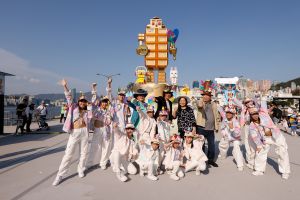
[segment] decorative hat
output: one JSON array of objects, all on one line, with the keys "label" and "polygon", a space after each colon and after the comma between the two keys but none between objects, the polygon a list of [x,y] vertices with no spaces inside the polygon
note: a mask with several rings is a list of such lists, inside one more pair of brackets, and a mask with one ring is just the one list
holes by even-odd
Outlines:
[{"label": "decorative hat", "polygon": [[164,109],[164,106],[161,111],[160,110],[159,115],[164,116],[168,116],[168,112]]},{"label": "decorative hat", "polygon": [[201,81],[200,90],[202,91],[202,95],[207,95],[212,96],[212,94],[211,94],[214,89],[216,88],[216,84],[214,84],[211,80],[207,80],[205,81]]},{"label": "decorative hat", "polygon": [[150,105],[147,107],[147,112],[154,112],[154,107]]},{"label": "decorative hat", "polygon": [[127,123],[125,129],[135,129],[134,125],[132,123],[128,123],[128,125]]},{"label": "decorative hat", "polygon": [[173,96],[173,92],[170,88],[166,88],[163,92],[163,96],[166,94],[171,94],[172,98]]},{"label": "decorative hat", "polygon": [[179,135],[173,134],[175,135],[171,136],[171,139],[172,143],[181,143],[181,140]]},{"label": "decorative hat", "polygon": [[122,88],[118,88],[118,95],[126,95],[126,89]]},{"label": "decorative hat", "polygon": [[101,102],[105,101],[109,101],[109,97],[107,96],[105,96],[101,98]]},{"label": "decorative hat", "polygon": [[143,89],[139,89],[133,94],[134,98],[137,98],[137,96],[142,96],[146,97],[148,94],[149,93],[145,90]]},{"label": "decorative hat", "polygon": [[255,107],[251,107],[253,108],[249,108],[248,111],[250,115],[257,114],[259,113],[259,110]]},{"label": "decorative hat", "polygon": [[[81,95],[79,97],[78,101],[83,101],[88,102],[84,94],[82,92]],[[42,101],[42,103],[43,103],[43,102]]]},{"label": "decorative hat", "polygon": [[158,139],[156,138],[152,138],[151,141],[151,143],[158,144],[159,146],[160,143]]},{"label": "decorative hat", "polygon": [[252,99],[248,97],[244,99],[246,100],[243,101],[243,104],[246,104],[252,101],[253,103],[253,99]]},{"label": "decorative hat", "polygon": [[194,139],[195,136],[192,132],[188,131],[186,131],[184,135],[186,137],[193,137]]},{"label": "decorative hat", "polygon": [[224,111],[227,112],[234,114],[236,114],[236,110],[234,106],[225,106]]}]

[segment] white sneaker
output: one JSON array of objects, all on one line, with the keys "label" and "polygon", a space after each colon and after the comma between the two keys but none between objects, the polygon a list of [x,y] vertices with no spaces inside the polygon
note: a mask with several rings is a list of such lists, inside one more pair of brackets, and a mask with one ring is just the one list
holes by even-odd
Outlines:
[{"label": "white sneaker", "polygon": [[159,178],[153,175],[148,175],[147,178],[150,180],[155,181],[159,180],[157,179]]},{"label": "white sneaker", "polygon": [[164,173],[162,170],[159,170],[158,174],[161,175]]},{"label": "white sneaker", "polygon": [[166,173],[169,175],[173,174],[172,173],[172,171],[170,170],[166,170]]},{"label": "white sneaker", "polygon": [[56,186],[60,184],[62,180],[62,176],[57,176],[52,184],[54,186]]},{"label": "white sneaker", "polygon": [[185,176],[182,170],[181,169],[178,173],[178,177],[183,178]]},{"label": "white sneaker", "polygon": [[100,165],[100,167],[102,170],[106,170],[107,169],[107,165]]},{"label": "white sneaker", "polygon": [[242,167],[238,167],[238,171],[243,171],[244,168]]},{"label": "white sneaker", "polygon": [[264,173],[259,171],[255,171],[251,173],[253,174],[251,175],[258,176],[264,175]]},{"label": "white sneaker", "polygon": [[142,170],[140,173],[141,178],[142,177],[146,176],[145,175],[145,174]]},{"label": "white sneaker", "polygon": [[196,170],[196,174],[197,176],[201,175],[200,170]]},{"label": "white sneaker", "polygon": [[282,178],[286,180],[289,178],[289,174],[285,173],[283,175],[282,173]]},{"label": "white sneaker", "polygon": [[170,175],[170,177],[171,179],[176,181],[180,180],[180,178],[174,174]]},{"label": "white sneaker", "polygon": [[84,172],[78,172],[78,177],[81,178],[85,177],[85,176]]},{"label": "white sneaker", "polygon": [[254,168],[254,166],[248,163],[248,164],[245,165],[248,167],[248,168],[253,170]]},{"label": "white sneaker", "polygon": [[126,182],[128,179],[127,177],[120,172],[117,172],[116,175],[118,179],[122,182]]}]

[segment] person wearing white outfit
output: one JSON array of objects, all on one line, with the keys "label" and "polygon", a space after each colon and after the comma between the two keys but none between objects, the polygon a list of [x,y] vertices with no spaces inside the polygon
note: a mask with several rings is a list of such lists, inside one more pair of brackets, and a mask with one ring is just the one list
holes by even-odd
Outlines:
[{"label": "person wearing white outfit", "polygon": [[166,171],[170,174],[170,178],[173,180],[177,181],[184,177],[184,174],[181,168],[180,169],[181,162],[182,164],[183,153],[180,145],[182,142],[179,135],[173,135],[171,139],[171,142],[165,145],[164,144],[166,152],[164,161],[163,162],[163,163],[165,166]]},{"label": "person wearing white outfit", "polygon": [[243,171],[243,156],[240,148],[241,134],[240,124],[239,122],[234,115],[236,114],[236,110],[233,106],[231,107],[225,106],[225,109],[222,108],[224,107],[218,106],[219,113],[220,113],[223,119],[222,123],[221,124],[220,129],[222,136],[222,137],[219,144],[219,152],[220,150],[219,158],[227,158],[227,153],[231,142],[233,145],[233,156],[235,160],[239,171]]},{"label": "person wearing white outfit", "polygon": [[113,170],[116,174],[117,177],[120,181],[125,182],[128,180],[127,173],[131,174],[133,175],[137,173],[137,169],[136,168],[131,162],[136,159],[137,155],[138,157],[138,152],[136,148],[135,142],[133,140],[133,133],[135,129],[134,125],[130,123],[126,125],[125,129],[125,133],[120,131],[120,130],[117,123],[114,123],[113,126],[114,130],[113,131],[116,140],[110,157],[111,163],[112,161]]},{"label": "person wearing white outfit", "polygon": [[246,162],[247,162],[246,166],[251,169],[254,169],[255,148],[255,145],[249,136],[250,132],[249,128],[250,122],[250,116],[248,110],[249,109],[254,107],[258,107],[257,103],[258,104],[256,99],[246,98],[242,103],[238,100],[237,99],[233,99],[234,104],[241,109],[240,120],[240,125],[244,132],[244,144],[246,152]]},{"label": "person wearing white outfit", "polygon": [[204,171],[206,168],[206,162],[208,159],[204,152],[202,151],[202,147],[204,142],[204,138],[202,135],[198,135],[194,134],[191,132],[186,132],[185,134],[185,138],[183,146],[184,150],[184,156],[183,161],[184,159],[185,173],[194,170],[196,171],[196,175],[200,175],[200,171]]},{"label": "person wearing white outfit", "polygon": [[109,102],[109,98],[107,96],[102,98],[99,107],[97,101],[96,84],[93,84],[92,97],[93,108],[92,111],[92,122],[94,126],[94,132],[90,143],[89,157],[87,163],[88,168],[93,166],[94,164],[98,164],[104,171],[107,167],[108,162],[112,147],[113,140],[112,133],[112,116],[113,111],[108,106]]},{"label": "person wearing white outfit", "polygon": [[147,173],[147,178],[153,181],[157,181],[158,179],[157,174],[158,176],[158,169],[160,162],[160,152],[159,147],[160,143],[158,139],[154,138],[151,139],[151,143],[150,145],[145,142],[146,141],[141,140],[140,143],[140,150],[138,158],[136,161],[139,165],[140,171],[140,175],[143,176]]},{"label": "person wearing white outfit", "polygon": [[273,122],[269,115],[267,109],[262,109],[258,110],[257,108],[251,108],[249,111],[251,119],[250,128],[250,135],[252,139],[256,145],[256,151],[254,169],[255,170],[252,174],[256,176],[263,175],[265,171],[266,167],[267,159],[269,150],[271,146],[275,146],[275,152],[278,156],[279,173],[282,173],[282,179],[288,179],[291,172],[290,167],[288,151],[288,147],[286,141],[284,137],[277,126]]},{"label": "person wearing white outfit", "polygon": [[144,141],[148,144],[150,145],[151,139],[155,138],[156,132],[157,123],[154,118],[154,109],[152,106],[148,106],[147,111],[147,113],[145,113],[142,111],[141,111],[140,107],[137,106],[136,108],[139,114],[140,118],[140,122],[138,126],[138,131],[140,136],[139,139]]},{"label": "person wearing white outfit", "polygon": [[71,93],[68,88],[66,80],[62,80],[61,83],[64,88],[65,94],[68,104],[68,110],[69,110],[66,121],[63,128],[64,131],[70,134],[64,156],[62,160],[56,177],[53,183],[54,187],[60,184],[62,180],[63,176],[67,174],[72,158],[75,152],[76,146],[79,145],[80,147],[80,156],[78,165],[77,169],[79,177],[82,178],[85,176],[84,171],[85,173],[86,166],[85,166],[88,155],[88,131],[89,123],[87,111],[87,101],[84,96],[80,96],[80,97],[77,103],[73,103]]},{"label": "person wearing white outfit", "polygon": [[112,93],[112,88],[111,83],[112,85],[112,80],[110,77],[108,80],[108,85],[106,89],[107,91],[107,95],[111,103],[111,106],[113,110],[114,115],[113,116],[113,121],[118,123],[118,125],[121,131],[125,131],[125,127],[128,121],[129,121],[127,113],[130,110],[129,107],[125,101],[126,92],[124,90],[120,90],[118,91],[118,95],[116,99],[113,98]]}]

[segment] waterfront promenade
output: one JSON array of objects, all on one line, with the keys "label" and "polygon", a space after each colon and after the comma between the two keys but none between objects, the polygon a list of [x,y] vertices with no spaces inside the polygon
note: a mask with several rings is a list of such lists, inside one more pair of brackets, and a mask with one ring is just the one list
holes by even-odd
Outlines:
[{"label": "waterfront promenade", "polygon": [[[66,199],[94,200],[120,199],[120,197],[127,199],[189,199],[199,199],[203,198],[208,199],[271,199],[275,200],[280,199],[297,199],[300,195],[300,158],[299,154],[300,148],[300,137],[295,137],[285,134],[289,148],[291,167],[292,173],[289,180],[283,180],[279,174],[274,149],[271,150],[268,162],[266,174],[264,176],[258,177],[251,175],[251,170],[246,169],[242,172],[238,172],[231,156],[225,160],[217,161],[219,168],[209,168],[207,172],[195,177],[194,172],[188,173],[183,180],[176,182],[171,180],[166,174],[159,177],[159,182],[152,182],[145,178],[138,175],[130,176],[131,179],[126,183],[120,182],[110,168],[104,171],[98,168],[88,171],[87,176],[82,179],[78,178],[76,171],[76,163],[75,159],[78,155],[75,156],[70,169],[68,177],[57,188],[51,185],[56,175],[59,164],[63,155],[68,136],[66,133],[61,133],[61,125],[57,120],[49,122],[51,128],[49,132],[42,132],[19,136],[8,135],[0,136],[0,198],[4,200],[13,199],[39,200]],[[14,128],[5,127],[6,133]]]}]

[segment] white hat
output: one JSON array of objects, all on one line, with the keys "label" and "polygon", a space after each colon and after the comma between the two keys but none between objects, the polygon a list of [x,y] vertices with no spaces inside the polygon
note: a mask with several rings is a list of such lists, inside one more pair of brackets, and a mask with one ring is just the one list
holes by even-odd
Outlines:
[{"label": "white hat", "polygon": [[160,144],[159,140],[156,138],[152,138],[151,141],[151,143],[158,144]]},{"label": "white hat", "polygon": [[134,125],[132,123],[128,123],[128,125],[127,123],[125,129],[135,129]]}]

